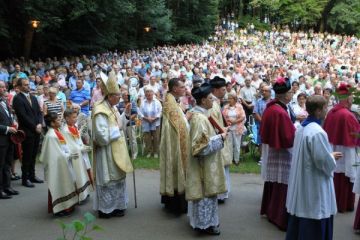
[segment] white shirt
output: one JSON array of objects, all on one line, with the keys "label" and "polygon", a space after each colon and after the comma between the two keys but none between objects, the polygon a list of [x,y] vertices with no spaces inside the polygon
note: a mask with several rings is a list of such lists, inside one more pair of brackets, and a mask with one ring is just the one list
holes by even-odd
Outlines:
[{"label": "white shirt", "polygon": [[244,86],[245,87],[241,88],[240,93],[240,97],[244,100],[248,102],[254,102],[256,99],[255,94],[256,96],[256,89],[252,86],[251,85],[248,89],[248,87]]}]

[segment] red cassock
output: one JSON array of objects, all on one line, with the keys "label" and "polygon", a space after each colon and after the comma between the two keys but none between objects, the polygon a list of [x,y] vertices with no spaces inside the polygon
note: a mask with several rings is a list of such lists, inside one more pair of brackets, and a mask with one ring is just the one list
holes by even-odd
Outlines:
[{"label": "red cassock", "polygon": [[[295,134],[295,128],[287,111],[287,106],[276,99],[268,103],[263,115],[260,128],[261,141],[265,144],[268,144],[270,148],[277,150],[291,148],[293,145]],[[269,221],[275,224],[280,230],[286,231],[288,219],[286,208],[287,184],[276,182],[265,181],[261,209],[261,215],[266,215]],[[291,161],[291,159],[285,159],[285,161]]]},{"label": "red cassock", "polygon": [[[349,147],[355,147],[359,146],[359,139],[357,136],[360,131],[360,125],[353,113],[350,112],[350,110],[341,104],[337,104],[334,108],[330,110],[325,120],[323,127],[328,134],[329,142],[334,145]],[[352,192],[353,188],[353,184],[347,176],[343,173],[334,173],[334,184],[336,196],[337,203],[337,207],[339,212],[353,211],[354,209],[355,194]]]},{"label": "red cassock", "polygon": [[353,113],[352,113],[345,107],[338,103],[335,107],[330,110],[325,120],[323,127],[328,135],[329,140],[331,144],[335,145],[339,145],[349,147],[354,147],[359,146],[359,138],[356,137],[360,132],[360,125],[355,117]]},{"label": "red cassock", "polygon": [[261,141],[264,143],[269,145],[269,147],[277,149],[292,148],[295,135],[295,128],[288,114],[286,105],[275,99],[268,103],[263,115],[260,128]]}]

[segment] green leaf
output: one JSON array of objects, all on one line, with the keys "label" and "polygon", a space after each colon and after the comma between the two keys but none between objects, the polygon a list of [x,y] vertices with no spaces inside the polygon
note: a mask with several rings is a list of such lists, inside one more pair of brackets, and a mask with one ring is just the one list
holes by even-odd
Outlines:
[{"label": "green leaf", "polygon": [[87,224],[93,222],[96,220],[96,217],[92,214],[88,212],[87,211],[84,215],[86,225]]},{"label": "green leaf", "polygon": [[82,221],[76,220],[75,220],[72,222],[72,226],[73,225],[76,232],[80,232],[80,231],[84,230],[85,226],[85,225]]},{"label": "green leaf", "polygon": [[104,231],[104,229],[98,225],[93,225],[92,230],[95,231]]}]

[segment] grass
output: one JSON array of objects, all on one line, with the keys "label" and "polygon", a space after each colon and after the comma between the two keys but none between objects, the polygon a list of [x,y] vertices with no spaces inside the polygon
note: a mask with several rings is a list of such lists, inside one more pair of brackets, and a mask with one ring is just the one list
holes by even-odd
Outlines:
[{"label": "grass", "polygon": [[[231,165],[230,170],[231,173],[240,173],[244,174],[245,173],[260,174],[261,168],[258,164],[257,161],[259,160],[260,156],[259,152],[256,149],[254,155],[249,152],[243,153],[240,159],[240,164],[237,166],[233,164]],[[147,158],[144,156],[139,155],[133,162],[134,164],[135,169],[140,169],[159,170],[159,158]],[[39,155],[41,154],[38,154],[36,161],[39,162]],[[139,149],[141,149],[141,145],[139,143],[138,145]],[[92,161],[91,156],[92,158],[91,153],[89,156]],[[244,152],[244,148],[240,151]]]},{"label": "grass", "polygon": [[[230,170],[230,172],[235,173],[248,173],[259,174],[260,172],[261,167],[257,164],[257,160],[259,159],[258,154],[255,154],[255,158],[249,153],[245,153],[240,161],[240,162],[239,166],[231,165]],[[143,156],[139,156],[138,158],[134,160],[134,165],[136,169],[147,169],[158,170],[159,168],[159,160],[160,159],[151,157],[152,158],[147,158]]]}]

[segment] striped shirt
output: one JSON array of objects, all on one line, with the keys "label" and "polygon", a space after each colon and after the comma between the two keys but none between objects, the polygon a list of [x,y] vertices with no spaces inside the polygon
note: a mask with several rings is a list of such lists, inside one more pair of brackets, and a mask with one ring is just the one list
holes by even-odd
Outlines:
[{"label": "striped shirt", "polygon": [[50,100],[45,100],[43,104],[47,106],[47,113],[53,112],[58,114],[59,116],[63,114],[62,113],[61,103],[58,99],[55,104],[49,101]]}]

